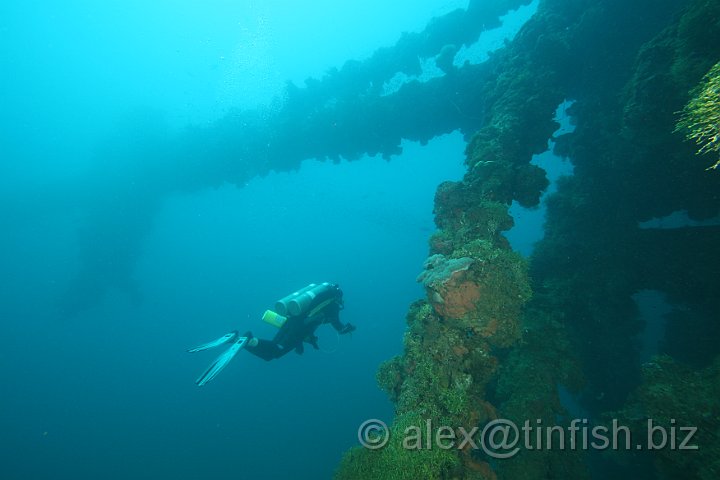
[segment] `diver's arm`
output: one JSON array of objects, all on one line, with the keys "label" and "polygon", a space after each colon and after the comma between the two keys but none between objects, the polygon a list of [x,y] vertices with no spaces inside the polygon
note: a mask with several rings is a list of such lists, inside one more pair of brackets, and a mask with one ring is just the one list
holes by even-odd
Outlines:
[{"label": "diver's arm", "polygon": [[330,323],[332,326],[338,333],[343,334],[350,333],[356,329],[356,327],[349,323],[345,324],[342,323],[339,318],[339,308],[336,308],[326,313],[326,318],[325,323]]}]

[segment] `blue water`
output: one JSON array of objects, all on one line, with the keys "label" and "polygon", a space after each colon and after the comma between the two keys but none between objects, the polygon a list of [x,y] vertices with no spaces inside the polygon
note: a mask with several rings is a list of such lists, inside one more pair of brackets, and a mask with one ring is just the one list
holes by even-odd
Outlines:
[{"label": "blue water", "polygon": [[[423,294],[414,280],[428,251],[424,240],[432,229],[432,193],[438,177],[457,178],[461,171],[463,142],[459,136],[447,136],[423,148],[409,145],[408,156],[389,163],[375,159],[337,166],[310,161],[297,173],[274,174],[251,182],[243,189],[228,187],[167,199],[144,245],[134,273],[141,299],[137,301],[122,291],[111,291],[98,306],[64,321],[53,316],[52,297],[72,266],[72,218],[39,220],[44,224],[26,227],[4,251],[3,307],[5,347],[3,353],[3,464],[10,478],[195,478],[245,469],[248,478],[328,478],[343,451],[355,443],[356,426],[367,418],[392,418],[392,407],[375,385],[374,374],[379,363],[400,352],[406,306]],[[260,321],[260,315],[278,298],[309,281],[337,280],[345,291],[346,307],[342,319],[359,326],[352,337],[337,337],[330,329],[318,331],[321,349],[267,363],[249,355],[240,355],[217,380],[200,390],[192,382],[218,353],[185,354],[184,349],[235,329],[252,329],[256,335],[270,337],[274,329]],[[435,163],[437,152],[454,152],[454,165]],[[36,227],[60,235],[51,241],[37,233]],[[411,174],[415,182],[403,182]]]},{"label": "blue water", "polygon": [[[335,164],[307,160],[297,172],[273,173],[247,182],[164,196],[148,218],[140,243],[129,248],[130,263],[110,256],[80,292],[88,297],[82,309],[61,308],[88,248],[101,252],[106,243],[125,241],[91,229],[98,214],[110,226],[144,209],[142,196],[130,211],[94,205],[95,196],[108,188],[133,188],[135,181],[122,175],[152,162],[152,151],[134,158],[100,155],[140,142],[142,123],[128,136],[127,119],[143,111],[173,132],[191,125],[208,125],[233,109],[272,104],[287,79],[297,82],[394,43],[403,31],[420,31],[429,19],[468,3],[447,1],[285,2],[281,1],[201,2],[10,2],[0,4],[0,97],[3,113],[0,123],[0,266],[0,316],[3,344],[0,354],[0,479],[16,479],[241,478],[330,478],[343,451],[356,443],[356,428],[366,418],[392,419],[392,407],[373,379],[379,363],[401,351],[407,305],[424,294],[414,281],[428,252],[427,239],[433,230],[432,200],[438,182],[462,178],[465,142],[458,133],[437,138],[424,147],[406,142],[403,155],[388,162],[378,158]],[[322,349],[268,363],[242,352],[213,383],[200,389],[192,383],[217,353],[186,354],[184,349],[237,328],[270,337],[274,330],[260,321],[262,312],[282,296],[310,282],[337,281],[345,292],[346,307],[341,318],[359,327],[352,336],[337,337],[330,329],[318,331]],[[111,288],[93,290],[93,280]]]}]

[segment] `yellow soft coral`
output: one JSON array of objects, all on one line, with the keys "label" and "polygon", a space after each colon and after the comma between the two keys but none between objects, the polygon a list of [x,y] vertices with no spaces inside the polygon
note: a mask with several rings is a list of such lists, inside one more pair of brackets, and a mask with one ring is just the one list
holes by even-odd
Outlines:
[{"label": "yellow soft coral", "polygon": [[[686,131],[686,139],[693,140],[699,145],[698,154],[703,154],[713,151],[720,152],[720,61],[709,70],[698,87],[693,91],[691,99],[683,110],[675,131]],[[719,159],[708,169],[716,169],[720,164]]]}]

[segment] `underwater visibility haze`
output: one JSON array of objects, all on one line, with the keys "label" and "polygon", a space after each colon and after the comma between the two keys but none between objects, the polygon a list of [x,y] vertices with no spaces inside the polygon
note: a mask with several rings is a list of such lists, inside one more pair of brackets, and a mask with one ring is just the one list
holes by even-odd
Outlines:
[{"label": "underwater visibility haze", "polygon": [[[719,478],[720,466],[720,0],[488,0],[354,1],[64,2],[11,0],[0,5],[0,329],[0,479],[171,479],[223,478],[448,479]],[[205,385],[201,374],[240,337],[236,356]],[[299,311],[275,302],[311,283],[337,283],[343,294],[324,286],[296,299]],[[234,331],[231,342],[189,354],[186,350]],[[259,356],[287,350],[288,354],[268,362]]]}]

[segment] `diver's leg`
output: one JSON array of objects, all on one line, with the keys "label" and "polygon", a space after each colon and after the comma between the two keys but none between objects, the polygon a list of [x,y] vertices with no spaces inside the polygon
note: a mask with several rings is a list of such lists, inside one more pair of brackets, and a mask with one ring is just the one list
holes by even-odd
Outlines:
[{"label": "diver's leg", "polygon": [[276,343],[266,340],[257,339],[257,345],[251,345],[255,342],[251,342],[246,346],[246,350],[252,354],[264,360],[269,361],[280,357],[281,348]]},{"label": "diver's leg", "polygon": [[248,343],[245,349],[249,352],[267,361],[268,361],[282,357],[294,348],[290,348],[284,347],[272,341],[257,339],[252,340],[257,340],[257,344],[253,345],[254,341]]}]

